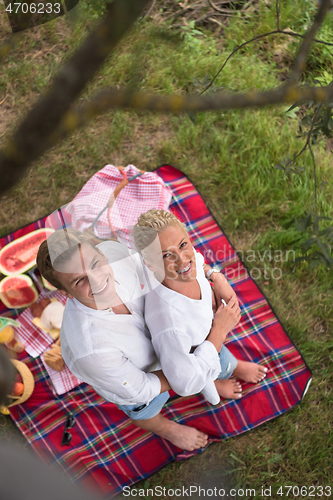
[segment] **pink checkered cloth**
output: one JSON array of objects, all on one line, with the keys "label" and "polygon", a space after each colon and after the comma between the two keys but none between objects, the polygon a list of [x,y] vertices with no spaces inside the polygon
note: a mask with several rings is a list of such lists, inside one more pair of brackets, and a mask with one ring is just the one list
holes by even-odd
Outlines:
[{"label": "pink checkered cloth", "polygon": [[[55,341],[48,333],[41,330],[41,329],[34,325],[32,321],[34,317],[31,313],[30,308],[27,308],[15,319],[20,323],[20,327],[15,328],[15,338],[24,344],[27,353],[34,358],[39,356]],[[50,298],[55,297],[64,305],[67,299],[57,291],[51,294],[47,292],[41,292],[39,296],[39,300],[45,297],[49,297]]]},{"label": "pink checkered cloth", "polygon": [[[66,364],[61,372],[54,370],[47,365],[44,360],[44,354],[51,346],[54,342],[54,340],[48,333],[43,331],[32,323],[33,317],[31,313],[30,308],[26,308],[16,319],[22,326],[15,328],[15,338],[23,343],[24,346],[27,353],[34,358],[40,356],[53,384],[52,391],[53,389],[54,394],[63,394],[82,383],[82,381],[76,378],[70,371]],[[58,292],[50,293],[44,291],[40,293],[38,303],[43,297],[56,298],[63,304],[66,304],[66,298]]]},{"label": "pink checkered cloth", "polygon": [[[131,229],[136,223],[140,214],[152,208],[168,210],[172,194],[158,175],[152,172],[146,172],[142,175],[130,182],[120,191],[110,212],[111,221],[119,241],[133,248],[134,243],[131,234]],[[114,165],[106,165],[103,169],[96,173],[85,185],[75,198],[64,208],[71,216],[71,226],[81,231],[89,228],[99,213],[107,204],[112,193],[123,177],[119,170]],[[111,238],[111,232],[108,220],[108,210],[104,211],[94,227],[95,234],[102,239]],[[136,175],[140,172],[134,165],[128,165],[125,169],[128,178]]]},{"label": "pink checkered cloth", "polygon": [[53,369],[46,364],[44,360],[44,352],[41,356],[42,361],[51,379],[53,385],[52,390],[55,395],[57,394],[61,395],[69,391],[77,386],[83,382],[76,378],[70,371],[66,364],[65,364],[63,369],[59,372]]}]

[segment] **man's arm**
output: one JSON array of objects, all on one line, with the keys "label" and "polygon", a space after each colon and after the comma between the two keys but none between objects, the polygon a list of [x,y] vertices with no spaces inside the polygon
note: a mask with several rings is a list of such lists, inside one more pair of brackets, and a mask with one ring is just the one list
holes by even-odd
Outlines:
[{"label": "man's arm", "polygon": [[97,393],[107,400],[119,404],[125,404],[148,403],[159,394],[168,390],[168,385],[163,373],[155,372],[145,372],[137,367],[132,362],[115,350],[110,349],[109,351],[100,351],[96,354],[93,354],[77,360],[71,368],[73,374],[86,383],[92,386]]},{"label": "man's arm", "polygon": [[159,378],[161,385],[161,393],[165,392],[171,389],[171,387],[162,370],[158,370],[158,371],[151,372]]}]

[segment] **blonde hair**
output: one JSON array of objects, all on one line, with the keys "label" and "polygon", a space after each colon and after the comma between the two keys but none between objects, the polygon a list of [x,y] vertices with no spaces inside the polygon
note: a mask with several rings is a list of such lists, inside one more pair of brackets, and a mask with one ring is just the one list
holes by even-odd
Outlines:
[{"label": "blonde hair", "polygon": [[91,246],[96,247],[95,246],[90,237],[77,230],[70,228],[57,230],[53,233],[40,245],[36,261],[41,274],[48,281],[54,286],[59,289],[65,289],[59,278],[57,270],[59,270],[72,256],[80,247],[84,243],[90,244]]},{"label": "blonde hair", "polygon": [[142,251],[154,241],[158,233],[160,233],[170,226],[179,226],[183,229],[184,233],[188,236],[187,228],[175,215],[165,210],[152,209],[139,216],[137,224],[133,228],[133,236],[136,248],[142,255]]}]

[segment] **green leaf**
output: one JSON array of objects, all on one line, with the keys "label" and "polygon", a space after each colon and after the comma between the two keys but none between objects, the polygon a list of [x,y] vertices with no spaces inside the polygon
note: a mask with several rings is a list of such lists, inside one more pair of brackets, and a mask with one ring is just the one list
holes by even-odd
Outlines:
[{"label": "green leaf", "polygon": [[288,229],[295,223],[295,219],[294,218],[290,220],[283,223],[282,226],[284,229]]},{"label": "green leaf", "polygon": [[287,171],[298,175],[300,175],[302,174],[298,171],[292,168],[288,168]]},{"label": "green leaf", "polygon": [[285,168],[284,166],[280,164],[276,164],[275,166],[274,164],[274,168],[278,169],[279,170],[283,170],[284,172]]},{"label": "green leaf", "polygon": [[290,118],[298,118],[297,113],[297,112],[299,109],[299,107],[295,105],[285,111],[285,115]]},{"label": "green leaf", "polygon": [[311,212],[308,212],[305,217],[304,220],[304,226],[305,230],[309,228],[311,225],[311,219],[312,215]]},{"label": "green leaf", "polygon": [[211,77],[208,73],[204,78],[201,83],[202,83],[203,87],[204,86],[208,85],[211,81]]},{"label": "green leaf", "polygon": [[188,111],[187,114],[189,117],[191,121],[195,126],[196,124],[196,113],[194,112]]},{"label": "green leaf", "polygon": [[317,241],[318,246],[321,250],[323,255],[329,264],[328,268],[329,267],[332,265],[333,265],[333,260],[329,254],[330,250],[330,249],[325,242],[318,238]]},{"label": "green leaf", "polygon": [[301,244],[302,248],[307,249],[311,248],[316,242],[316,238],[312,236],[312,237],[306,240]]},{"label": "green leaf", "polygon": [[298,232],[302,232],[303,229],[302,228],[297,218],[295,218],[295,222],[296,228]]},{"label": "green leaf", "polygon": [[294,260],[295,264],[297,262],[310,261],[312,258],[312,256],[300,256],[302,257],[298,257]]},{"label": "green leaf", "polygon": [[331,226],[326,228],[325,228],[319,232],[319,235],[328,235],[333,234],[333,227]]},{"label": "green leaf", "polygon": [[332,218],[331,217],[323,216],[319,216],[316,214],[315,213],[314,218],[316,218],[317,221],[322,220],[332,220]]}]

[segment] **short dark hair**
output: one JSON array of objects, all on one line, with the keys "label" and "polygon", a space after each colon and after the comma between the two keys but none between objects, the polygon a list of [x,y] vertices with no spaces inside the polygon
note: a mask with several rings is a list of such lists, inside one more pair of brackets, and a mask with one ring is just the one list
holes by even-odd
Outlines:
[{"label": "short dark hair", "polygon": [[57,288],[64,290],[64,287],[59,278],[57,269],[60,269],[63,264],[69,260],[75,252],[79,249],[82,244],[89,244],[95,248],[95,245],[89,236],[77,230],[70,228],[56,230],[40,245],[36,261],[40,272],[47,281]]}]

